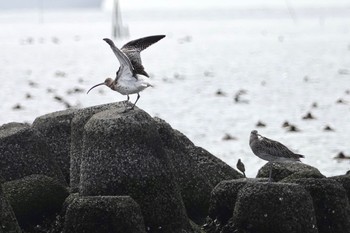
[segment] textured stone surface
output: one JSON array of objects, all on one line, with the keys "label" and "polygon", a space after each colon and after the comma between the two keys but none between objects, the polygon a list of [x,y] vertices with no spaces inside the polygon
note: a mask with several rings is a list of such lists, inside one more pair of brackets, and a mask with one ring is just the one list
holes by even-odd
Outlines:
[{"label": "textured stone surface", "polygon": [[54,178],[63,183],[66,183],[62,173],[54,158],[50,152],[47,144],[40,133],[36,130],[28,126],[21,124],[14,124],[3,127],[0,131],[0,174],[6,181],[10,181],[34,174],[43,174]]},{"label": "textured stone surface", "polygon": [[43,136],[49,146],[50,153],[53,155],[56,160],[58,165],[61,169],[67,183],[69,184],[70,156],[69,155],[70,151],[71,135],[71,122],[75,112],[79,110],[69,109],[68,110],[56,112],[44,115],[37,118],[34,120],[32,127],[38,130]]},{"label": "textured stone surface", "polygon": [[3,130],[13,128],[23,128],[30,127],[30,125],[26,123],[13,122],[9,122],[9,123],[4,124],[0,126],[0,130]]},{"label": "textured stone surface", "polygon": [[179,191],[173,175],[173,169],[167,156],[164,150],[157,130],[156,123],[148,114],[141,110],[137,109],[123,113],[124,107],[120,107],[97,113],[91,117],[84,127],[84,136],[81,166],[80,194],[84,196],[107,195],[126,195],[130,196],[140,205],[144,218],[147,229],[151,232],[157,232],[159,228],[164,232],[173,232],[190,231],[191,229]]},{"label": "textured stone surface", "polygon": [[239,192],[233,214],[232,221],[234,224],[233,228],[231,232],[235,230],[245,232],[274,233],[317,233],[316,219],[312,201],[310,194],[301,186],[295,184],[277,183],[265,183],[253,182],[245,185]]},{"label": "textured stone surface", "polygon": [[26,228],[32,227],[42,222],[45,218],[49,218],[59,212],[65,199],[68,195],[68,191],[63,185],[53,178],[41,175],[32,175],[16,180],[3,183],[3,190],[11,205],[21,227]]},{"label": "textured stone surface", "polygon": [[196,146],[184,135],[180,132],[174,129],[162,119],[154,118],[157,123],[157,127],[161,140],[174,168],[175,174],[175,178],[180,188],[181,194],[188,214],[191,219],[198,223],[202,223],[208,214],[209,203],[211,191],[219,182],[223,180],[237,179],[243,177],[240,173],[204,149]]},{"label": "textured stone surface", "polygon": [[350,175],[339,175],[341,176],[337,176],[329,177],[329,179],[334,180],[338,182],[342,185],[345,190],[347,194],[348,199],[350,202]]},{"label": "textured stone surface", "polygon": [[268,180],[264,178],[258,179],[242,178],[244,179],[229,180],[221,181],[213,190],[211,194],[210,204],[209,211],[209,216],[212,220],[216,221],[216,224],[225,225],[232,216],[235,205],[237,198],[238,193],[247,183],[258,182],[265,182]]},{"label": "textured stone surface", "polygon": [[350,233],[350,208],[348,199],[345,190],[341,184],[333,180],[324,178],[325,179],[315,179],[311,178],[307,179],[306,178],[302,179],[296,180],[293,182],[303,187],[311,194],[316,215],[318,228],[320,233]]},{"label": "textured stone surface", "polygon": [[21,233],[21,231],[14,213],[10,204],[4,194],[2,190],[2,186],[0,184],[0,233],[7,233],[11,232],[12,233]]},{"label": "textured stone surface", "polygon": [[138,204],[129,196],[99,196],[93,197],[76,197],[71,201],[67,208],[65,219],[66,219],[64,226],[64,233],[74,233],[78,232],[91,233],[110,233],[114,232],[127,233],[146,233],[145,227],[140,208]]},{"label": "textured stone surface", "polygon": [[281,180],[286,178],[288,180],[303,178],[324,178],[325,176],[321,174],[319,170],[316,168],[306,164],[298,162],[269,162],[266,164],[258,171],[257,178],[268,178],[269,176],[269,170],[271,165],[272,167],[272,176],[273,180],[277,182]]},{"label": "textured stone surface", "polygon": [[70,163],[70,187],[72,192],[78,192],[79,188],[80,178],[80,171],[81,159],[83,147],[83,139],[84,127],[86,123],[94,114],[107,109],[119,108],[124,105],[120,102],[116,103],[113,103],[95,106],[82,109],[76,112],[73,119],[72,118],[71,127],[72,130],[71,134]]}]

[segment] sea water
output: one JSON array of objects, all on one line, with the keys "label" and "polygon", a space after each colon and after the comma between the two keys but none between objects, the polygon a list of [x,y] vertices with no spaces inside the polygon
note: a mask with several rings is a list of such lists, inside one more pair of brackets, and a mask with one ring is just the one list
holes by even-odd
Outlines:
[{"label": "sea water", "polygon": [[[204,148],[233,167],[239,158],[244,162],[247,176],[253,177],[266,162],[254,156],[249,147],[249,135],[251,130],[256,129],[264,136],[281,142],[296,152],[305,155],[304,163],[314,166],[327,176],[344,174],[350,167],[350,160],[338,161],[332,158],[341,151],[350,156],[350,17],[349,8],[337,7],[300,7],[292,10],[281,6],[268,8],[211,6],[204,8],[140,8],[123,11],[123,22],[129,29],[131,37],[115,40],[118,48],[129,40],[156,34],[166,34],[165,38],[142,52],[143,63],[154,85],[143,92],[137,105],[152,115],[164,119],[191,139],[195,144]],[[0,13],[0,77],[1,83],[0,102],[0,123],[15,121],[31,123],[37,116],[69,107],[79,108],[123,100],[127,98],[105,87],[98,87],[86,96],[86,91],[93,85],[102,82],[108,77],[114,78],[119,65],[109,46],[101,39],[111,36],[111,15],[109,11],[95,10],[24,10],[20,11],[4,11]],[[281,125],[286,121],[296,125],[301,132],[289,132]],[[315,116],[315,120],[302,120],[309,111]],[[266,127],[256,128],[257,121],[265,122]],[[335,130],[329,133],[323,130],[327,124]],[[232,135],[233,140],[223,140],[226,134]],[[235,102],[234,98],[240,91],[239,101]],[[131,96],[131,102],[137,97]],[[317,103],[317,107],[312,107],[313,103]],[[344,103],[337,103],[340,98]]]}]

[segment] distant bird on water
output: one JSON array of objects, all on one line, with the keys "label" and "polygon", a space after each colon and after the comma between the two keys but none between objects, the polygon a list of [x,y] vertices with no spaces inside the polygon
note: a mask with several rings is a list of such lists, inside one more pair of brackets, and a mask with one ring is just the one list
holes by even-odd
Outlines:
[{"label": "distant bird on water", "polygon": [[[285,146],[279,142],[270,139],[262,136],[263,135],[258,134],[258,130],[252,130],[250,136],[249,144],[254,154],[260,158],[264,160],[265,160],[273,162],[285,162],[289,161],[296,162],[300,162],[300,158],[304,158],[304,156],[299,154],[294,153]],[[272,166],[270,166],[269,177],[269,183],[271,180],[272,170]]]},{"label": "distant bird on water", "polygon": [[153,85],[148,81],[149,74],[144,70],[141,59],[140,52],[165,37],[165,35],[154,35],[156,36],[151,36],[133,40],[124,45],[121,49],[118,49],[113,42],[113,41],[107,38],[102,40],[109,44],[112,50],[120,63],[120,67],[116,73],[116,78],[113,80],[112,78],[108,78],[102,83],[96,85],[89,89],[88,93],[94,88],[101,85],[105,85],[113,90],[118,92],[123,95],[127,95],[127,103],[129,100],[129,94],[137,94],[137,98],[134,104],[128,110],[126,106],[124,111],[134,109],[135,106],[140,97],[139,91],[140,92],[148,87]]}]

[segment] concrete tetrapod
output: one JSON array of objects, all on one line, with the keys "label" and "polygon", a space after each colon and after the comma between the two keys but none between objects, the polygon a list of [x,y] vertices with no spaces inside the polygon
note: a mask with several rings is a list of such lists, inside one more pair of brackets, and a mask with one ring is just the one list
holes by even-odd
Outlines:
[{"label": "concrete tetrapod", "polygon": [[100,112],[92,116],[86,124],[84,128],[83,144],[80,171],[81,176],[80,185],[80,194],[84,196],[109,195],[127,195],[132,197],[140,206],[145,222],[146,228],[150,232],[158,232],[160,229],[162,232],[175,233],[180,232],[183,230],[191,232],[191,228],[180,193],[174,178],[173,169],[167,156],[162,146],[161,140],[157,131],[156,122],[145,112],[136,108],[123,114],[123,107],[120,107]]}]

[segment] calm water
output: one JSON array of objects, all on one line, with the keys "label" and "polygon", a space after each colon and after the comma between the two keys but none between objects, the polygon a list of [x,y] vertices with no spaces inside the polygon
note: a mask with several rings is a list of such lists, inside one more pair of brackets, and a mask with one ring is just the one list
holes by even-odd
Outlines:
[{"label": "calm water", "polygon": [[[142,54],[143,62],[156,87],[142,92],[138,106],[154,116],[159,116],[186,135],[196,144],[203,147],[234,167],[239,157],[245,163],[248,176],[255,176],[259,168],[265,163],[253,155],[248,144],[249,134],[252,129],[258,129],[261,134],[281,142],[307,157],[302,162],[318,167],[324,175],[344,174],[350,167],[350,161],[337,162],[332,158],[341,151],[350,156],[350,93],[350,13],[348,8],[294,8],[296,17],[292,17],[286,8],[240,8],[221,7],[199,10],[141,9],[124,11],[124,22],[129,28],[131,37],[115,42],[120,46],[127,40],[154,34],[167,34],[166,38],[146,50]],[[117,60],[102,39],[111,35],[110,13],[101,11],[44,11],[0,12],[0,48],[1,110],[0,123],[15,121],[32,122],[38,115],[67,108],[65,102],[74,107],[83,107],[126,99],[125,97],[102,87],[86,95],[86,90],[108,77],[113,77],[118,67]],[[296,134],[288,132],[280,126],[287,120],[302,130]],[[245,94],[240,95],[241,102],[235,104],[234,97],[239,90],[245,90]],[[303,116],[309,111],[315,116],[315,120],[302,120]],[[334,128],[335,132],[323,132],[326,124]],[[264,122],[267,126],[263,128],[255,128],[258,121]],[[236,140],[222,140],[226,134],[232,135]],[[219,96],[215,94],[219,89],[225,94]],[[310,106],[317,101],[317,109]],[[342,98],[343,104],[335,103]],[[21,109],[14,109],[19,104]]]}]

